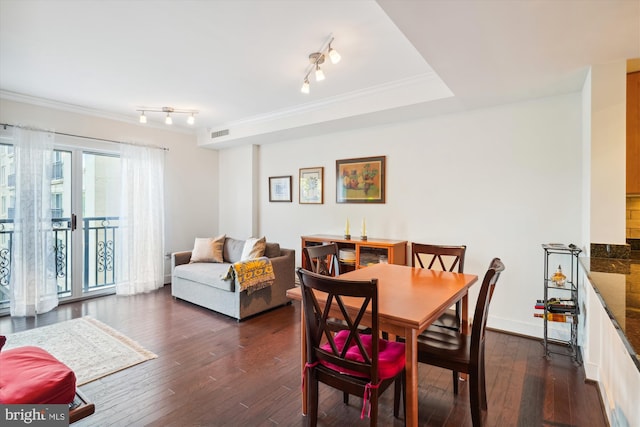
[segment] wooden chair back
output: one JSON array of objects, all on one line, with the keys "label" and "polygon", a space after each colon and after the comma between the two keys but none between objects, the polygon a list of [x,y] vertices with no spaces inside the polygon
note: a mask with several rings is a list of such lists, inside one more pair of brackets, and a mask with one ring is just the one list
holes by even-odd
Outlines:
[{"label": "wooden chair back", "polygon": [[[368,407],[371,427],[377,426],[379,396],[393,383],[398,387],[405,382],[405,363],[404,344],[379,339],[378,298],[377,279],[362,281],[347,280],[323,275],[299,268],[298,273],[302,290],[302,304],[306,337],[307,360],[305,364],[305,377],[307,381],[307,425],[313,426],[317,425],[318,409],[318,383],[321,382],[343,392],[343,403],[348,405],[348,395],[353,394],[363,397],[362,419]],[[399,405],[394,403],[394,417],[398,417]],[[362,334],[362,328],[371,324],[370,332]],[[325,302],[318,298],[318,294],[327,296]]]},{"label": "wooden chair back", "polygon": [[340,273],[338,254],[338,247],[336,243],[331,243],[329,244],[305,247],[303,250],[303,268],[314,273],[330,276],[338,276]]},{"label": "wooden chair back", "polygon": [[464,264],[466,249],[466,245],[454,246],[425,244],[417,243],[412,243],[412,258],[413,266],[423,268],[462,273],[464,272]]},{"label": "wooden chair back", "polygon": [[[344,280],[319,274],[303,269],[298,269],[298,274],[300,279],[306,332],[307,363],[314,364],[322,360],[348,371],[355,371],[370,379],[373,384],[378,383],[378,339],[372,340],[371,354],[366,353],[359,330],[367,309],[370,305],[371,336],[375,337],[379,336],[377,279],[361,281]],[[359,349],[363,362],[358,362],[346,358],[346,352],[350,343],[355,343]],[[334,341],[335,334],[341,330],[347,330],[349,334],[345,345],[340,350]],[[320,302],[315,294],[319,291],[327,295],[326,302]],[[354,309],[345,307],[345,298],[349,298],[349,303],[353,306],[355,301],[358,308]],[[341,314],[330,313],[331,305],[337,305]],[[324,343],[329,343],[330,349],[320,348]],[[345,376],[345,381],[349,380],[349,376]],[[341,322],[335,321],[336,316]]]},{"label": "wooden chair back", "polygon": [[498,280],[502,271],[504,271],[505,267],[500,258],[494,258],[491,262],[489,268],[484,277],[476,304],[473,320],[471,339],[471,347],[470,351],[471,359],[471,363],[480,363],[483,357],[485,336],[485,331],[490,303]]}]

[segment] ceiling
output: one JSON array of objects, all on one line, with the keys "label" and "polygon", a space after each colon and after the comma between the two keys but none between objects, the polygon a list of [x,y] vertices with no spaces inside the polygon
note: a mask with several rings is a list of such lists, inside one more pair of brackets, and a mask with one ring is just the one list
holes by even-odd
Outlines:
[{"label": "ceiling", "polygon": [[[0,0],[0,97],[138,123],[139,108],[162,107],[199,110],[194,127],[185,124],[186,116],[174,116],[173,130],[196,133],[200,145],[219,149],[241,143],[261,143],[378,123],[506,103],[580,90],[589,65],[640,57],[640,0],[532,0],[528,1],[452,0],[240,0],[190,1]],[[309,95],[299,91],[309,66],[308,55],[324,46],[331,34],[335,39],[332,45],[343,57],[339,64],[324,63],[325,81],[315,82],[312,76]],[[148,113],[149,126],[165,127],[162,113]],[[211,139],[212,132],[229,130],[229,135]]]}]

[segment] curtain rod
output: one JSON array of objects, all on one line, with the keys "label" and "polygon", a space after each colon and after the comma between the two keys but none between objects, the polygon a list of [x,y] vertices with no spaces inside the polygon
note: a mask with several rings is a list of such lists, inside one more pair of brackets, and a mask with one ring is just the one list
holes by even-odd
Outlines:
[{"label": "curtain rod", "polygon": [[[128,142],[114,140],[94,137],[85,136],[53,131],[49,131],[37,129],[33,129],[41,132],[49,132],[58,135],[80,138],[113,143],[145,147],[159,149],[166,151],[169,151],[169,148],[147,144],[140,144]],[[0,125],[6,130],[7,127],[18,127],[20,126],[4,123],[0,123]]]}]

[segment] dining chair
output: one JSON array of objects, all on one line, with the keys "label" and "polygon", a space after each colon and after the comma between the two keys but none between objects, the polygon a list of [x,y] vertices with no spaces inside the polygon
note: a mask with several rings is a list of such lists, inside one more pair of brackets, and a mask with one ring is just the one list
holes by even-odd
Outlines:
[{"label": "dining chair", "polygon": [[[423,268],[462,273],[464,272],[464,265],[466,249],[466,245],[455,246],[412,243],[411,249],[413,266]],[[460,331],[461,319],[461,303],[459,300],[455,306],[455,312],[450,309],[436,320],[432,325]]]},{"label": "dining chair", "polygon": [[338,247],[336,243],[330,243],[321,245],[305,247],[303,250],[303,257],[304,263],[303,267],[307,270],[320,274],[332,276],[338,276],[340,273],[340,269],[338,255]]},{"label": "dining chair", "polygon": [[[406,381],[402,381],[405,375],[405,347],[403,343],[389,341],[379,338],[378,299],[377,279],[362,281],[347,280],[318,274],[298,267],[297,273],[301,284],[307,359],[304,367],[303,382],[308,380],[307,407],[307,425],[316,426],[318,414],[318,394],[320,382],[346,393],[364,397],[361,418],[368,414],[371,426],[377,426],[379,396],[394,382],[399,393]],[[371,334],[361,334],[359,328],[365,318],[371,320]],[[337,323],[328,321],[330,309],[333,305],[334,309],[331,316],[340,316],[342,322]],[[324,293],[327,301],[321,302],[318,298],[318,292]],[[398,405],[394,405],[394,416],[398,418]],[[348,297],[349,307],[344,304]]]},{"label": "dining chair", "polygon": [[[418,353],[417,357],[419,362],[459,372],[467,373],[469,378],[469,395],[473,426],[478,427],[482,425],[482,415],[481,410],[487,410],[485,375],[485,330],[490,303],[496,284],[501,273],[505,268],[500,258],[493,258],[483,280],[474,313],[471,335],[466,335],[461,332],[443,328],[435,328],[429,329],[418,337]],[[396,386],[393,406],[397,408],[401,389]]]},{"label": "dining chair", "polygon": [[[449,245],[439,245],[416,243],[412,243],[411,248],[413,266],[423,268],[452,272],[463,273],[466,250],[466,245],[453,246]],[[430,325],[429,328],[444,328],[456,331],[461,331],[462,318],[461,311],[461,301],[457,301],[454,310],[449,309]],[[454,394],[458,395],[458,383],[459,373],[453,370],[452,375]]]}]

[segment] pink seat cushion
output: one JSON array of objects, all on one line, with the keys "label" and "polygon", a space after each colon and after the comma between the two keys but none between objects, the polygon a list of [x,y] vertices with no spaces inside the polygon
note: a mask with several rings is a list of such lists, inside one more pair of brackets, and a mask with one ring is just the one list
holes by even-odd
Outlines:
[{"label": "pink seat cushion", "polygon": [[[394,377],[405,367],[405,343],[388,341],[383,339],[379,339],[379,348],[378,371],[380,380]],[[357,345],[352,341],[346,355],[346,359],[361,362],[365,362]],[[361,373],[348,370],[328,362],[320,360],[320,364],[329,368],[345,374],[361,377],[366,377]],[[340,352],[344,346],[349,334],[348,330],[342,330],[335,335],[334,340]],[[372,339],[371,335],[360,335],[362,340],[363,345],[369,355],[372,353]],[[324,351],[332,352],[329,343],[325,343],[321,347]]]},{"label": "pink seat cushion", "polygon": [[0,403],[5,404],[67,404],[73,401],[76,389],[76,377],[72,370],[49,353],[38,347],[26,346],[0,352]]}]

